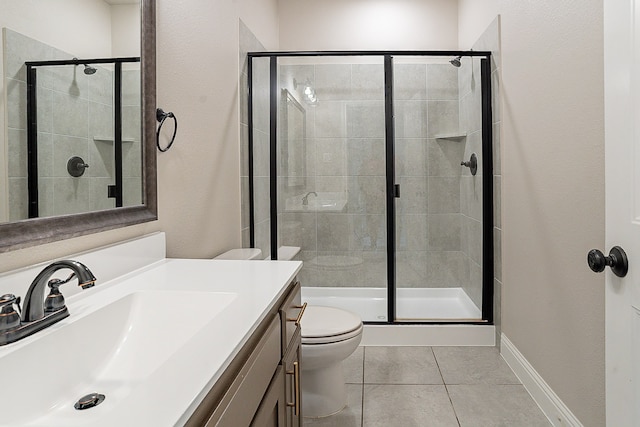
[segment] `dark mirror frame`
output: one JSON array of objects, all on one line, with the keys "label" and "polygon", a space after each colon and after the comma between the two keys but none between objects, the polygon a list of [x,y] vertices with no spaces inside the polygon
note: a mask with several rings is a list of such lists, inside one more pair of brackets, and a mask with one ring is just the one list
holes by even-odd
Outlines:
[{"label": "dark mirror frame", "polygon": [[155,111],[156,107],[156,15],[155,0],[141,0],[141,77],[143,154],[143,198],[144,204],[139,206],[125,207],[85,213],[23,220],[0,224],[0,252],[4,252],[123,227],[146,222],[157,220],[157,182],[155,133],[156,127]]}]

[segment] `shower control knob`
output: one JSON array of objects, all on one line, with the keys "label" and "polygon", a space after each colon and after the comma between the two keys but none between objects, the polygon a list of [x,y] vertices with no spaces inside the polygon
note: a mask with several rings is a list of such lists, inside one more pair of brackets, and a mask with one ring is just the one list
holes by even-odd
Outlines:
[{"label": "shower control knob", "polygon": [[588,252],[587,258],[587,262],[591,270],[598,273],[603,271],[607,266],[611,267],[614,274],[620,277],[626,276],[628,269],[628,259],[624,250],[620,246],[615,246],[609,251],[609,256],[605,256],[599,249],[593,249]]},{"label": "shower control knob", "polygon": [[461,166],[467,167],[469,168],[472,175],[475,176],[477,172],[477,168],[478,164],[477,159],[477,155],[473,152],[470,157],[469,161],[463,161],[461,162]]}]

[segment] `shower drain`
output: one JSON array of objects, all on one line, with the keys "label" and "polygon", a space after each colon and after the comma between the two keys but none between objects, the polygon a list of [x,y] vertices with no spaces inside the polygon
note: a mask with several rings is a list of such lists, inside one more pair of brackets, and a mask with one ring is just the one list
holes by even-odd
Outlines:
[{"label": "shower drain", "polygon": [[105,395],[97,393],[91,393],[81,397],[74,405],[75,410],[82,410],[91,408],[97,406],[105,400]]}]

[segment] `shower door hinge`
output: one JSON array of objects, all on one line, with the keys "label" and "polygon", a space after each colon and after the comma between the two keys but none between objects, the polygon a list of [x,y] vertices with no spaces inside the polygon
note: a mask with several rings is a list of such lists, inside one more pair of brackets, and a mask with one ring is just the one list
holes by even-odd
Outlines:
[{"label": "shower door hinge", "polygon": [[400,198],[400,185],[398,184],[394,184],[394,197],[396,198]]}]

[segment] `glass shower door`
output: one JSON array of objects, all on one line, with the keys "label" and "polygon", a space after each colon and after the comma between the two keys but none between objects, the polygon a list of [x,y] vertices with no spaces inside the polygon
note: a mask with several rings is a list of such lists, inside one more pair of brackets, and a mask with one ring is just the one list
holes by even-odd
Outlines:
[{"label": "glass shower door", "polygon": [[396,182],[400,184],[401,197],[396,200],[396,321],[441,321],[481,319],[482,276],[481,272],[482,236],[481,217],[482,211],[481,172],[473,177],[469,169],[460,165],[475,151],[480,156],[482,139],[481,126],[473,119],[481,117],[480,84],[470,84],[474,77],[480,82],[480,74],[474,75],[472,58],[462,58],[460,67],[453,66],[445,57],[395,57],[393,66],[394,82],[395,168]]},{"label": "glass shower door", "polygon": [[311,304],[330,305],[355,312],[365,321],[387,321],[387,241],[385,189],[386,176],[385,155],[384,69],[382,57],[311,57],[307,58],[278,58],[278,184],[278,245],[300,247],[299,259],[305,261],[299,278],[304,285],[304,299]]}]

